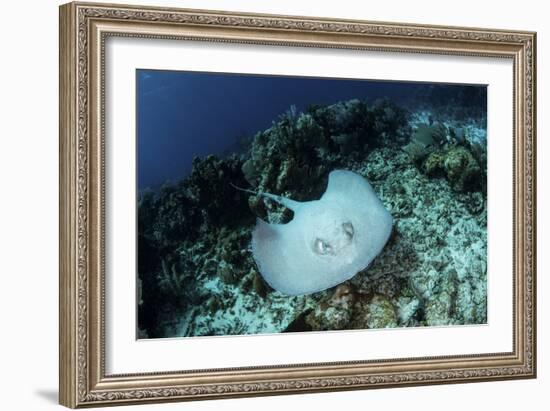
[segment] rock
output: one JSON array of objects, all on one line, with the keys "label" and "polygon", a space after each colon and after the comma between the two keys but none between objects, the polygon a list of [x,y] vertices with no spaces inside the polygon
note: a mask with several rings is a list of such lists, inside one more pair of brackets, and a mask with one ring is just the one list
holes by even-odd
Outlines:
[{"label": "rock", "polygon": [[420,306],[420,301],[416,298],[401,297],[398,301],[398,308],[397,312],[399,321],[399,324],[406,325],[404,326],[409,326],[413,317],[417,312]]},{"label": "rock", "polygon": [[369,300],[359,302],[356,306],[356,312],[353,323],[353,328],[358,329],[365,329],[392,328],[398,326],[398,321],[396,311],[390,299],[381,295],[375,295]]},{"label": "rock", "polygon": [[482,171],[477,162],[469,151],[464,146],[451,146],[443,150],[433,152],[427,157],[422,166],[422,170],[430,177],[439,177],[444,176],[449,182],[454,191],[461,192],[473,191],[482,189],[482,184],[483,178]]},{"label": "rock", "polygon": [[309,328],[313,331],[342,330],[349,329],[352,318],[351,310],[345,306],[335,305],[326,307],[322,306],[318,306],[316,309],[306,316],[305,322]]},{"label": "rock", "polygon": [[269,288],[266,284],[261,276],[261,275],[256,272],[253,275],[253,288],[257,295],[263,298],[265,298],[268,292]]},{"label": "rock", "polygon": [[460,192],[465,191],[473,191],[481,188],[481,175],[482,171],[477,162],[469,151],[465,147],[457,146],[449,149],[446,154],[444,164],[446,175],[453,189]]},{"label": "rock", "polygon": [[406,145],[401,148],[408,154],[408,155],[412,162],[416,164],[420,164],[426,157],[430,151],[428,147],[421,143],[413,140]]}]

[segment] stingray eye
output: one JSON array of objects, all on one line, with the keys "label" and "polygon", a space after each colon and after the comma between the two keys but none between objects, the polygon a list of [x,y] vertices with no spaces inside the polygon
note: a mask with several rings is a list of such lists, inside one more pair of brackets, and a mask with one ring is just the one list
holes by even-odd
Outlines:
[{"label": "stingray eye", "polygon": [[354,228],[351,222],[346,222],[342,224],[342,229],[343,227],[344,232],[350,241],[353,238],[354,234]]},{"label": "stingray eye", "polygon": [[324,255],[330,253],[332,249],[331,245],[321,239],[317,238],[315,241],[314,246],[314,250],[317,254]]}]

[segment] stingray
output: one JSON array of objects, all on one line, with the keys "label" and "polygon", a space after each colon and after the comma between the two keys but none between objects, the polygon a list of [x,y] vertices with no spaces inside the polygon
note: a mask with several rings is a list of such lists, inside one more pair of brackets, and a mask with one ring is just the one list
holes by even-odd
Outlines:
[{"label": "stingray", "polygon": [[301,202],[268,193],[261,194],[294,211],[294,218],[286,224],[270,224],[258,218],[252,237],[252,252],[259,271],[265,280],[273,289],[288,295],[304,295],[324,290],[337,285],[351,278],[360,271],[364,270],[382,250],[392,231],[393,220],[366,179],[354,172],[342,170],[335,170],[330,173],[326,191],[319,200]]}]

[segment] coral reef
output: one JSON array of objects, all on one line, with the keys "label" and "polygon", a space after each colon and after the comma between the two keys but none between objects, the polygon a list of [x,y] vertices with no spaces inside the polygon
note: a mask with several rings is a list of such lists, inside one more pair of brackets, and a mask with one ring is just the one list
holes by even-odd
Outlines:
[{"label": "coral reef", "polygon": [[447,179],[454,190],[459,192],[480,190],[485,187],[486,181],[484,177],[485,174],[471,152],[463,146],[451,146],[446,149],[431,153],[423,164],[423,168],[426,174],[430,176],[437,176],[444,175]]},{"label": "coral reef", "polygon": [[[399,139],[403,140],[408,126],[406,111],[387,100],[377,101],[370,105],[363,101],[353,100],[324,107],[313,106],[303,113],[298,113],[293,106],[268,129],[256,135],[250,148],[249,157],[243,162],[242,171],[248,183],[260,192],[272,192],[301,201],[319,198],[326,186],[326,179],[330,170],[343,167],[352,159],[358,160],[367,153],[370,148],[390,144],[396,144]],[[260,195],[249,199],[251,207],[260,217],[268,216],[268,210]],[[273,222],[288,221],[290,214],[275,217]],[[274,205],[274,209],[281,209]]]},{"label": "coral reef", "polygon": [[467,129],[453,124],[445,125],[444,123],[436,122],[430,125],[422,122],[417,122],[415,131],[411,136],[409,142],[401,148],[408,154],[411,161],[420,168],[422,172],[431,177],[443,177],[447,179],[453,189],[458,192],[479,191],[486,191],[486,170],[487,164],[486,145],[475,139],[469,139]]},{"label": "coral reef", "polygon": [[[313,106],[302,112],[292,107],[266,130],[257,133],[246,152],[222,158],[211,156],[194,161],[191,175],[176,183],[164,186],[157,192],[140,193],[138,215],[138,262],[140,301],[138,306],[139,336],[145,338],[184,336],[225,335],[354,329],[479,324],[487,322],[487,267],[486,130],[482,119],[470,120],[463,114],[445,117],[446,110],[439,110],[436,116],[427,111],[410,112],[387,100],[368,103],[357,99],[326,106]],[[263,281],[252,258],[250,242],[256,216],[272,223],[290,221],[293,213],[259,194],[268,192],[302,201],[317,200],[326,187],[328,175],[335,168],[348,169],[366,178],[394,219],[393,232],[386,246],[367,269],[336,287],[306,296],[289,297],[273,290]],[[257,195],[242,192],[234,186],[255,190]]]}]

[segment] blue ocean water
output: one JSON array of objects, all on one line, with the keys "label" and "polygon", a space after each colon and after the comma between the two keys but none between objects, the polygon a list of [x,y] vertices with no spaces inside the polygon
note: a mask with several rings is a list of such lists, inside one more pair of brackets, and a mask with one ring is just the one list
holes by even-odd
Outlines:
[{"label": "blue ocean water", "polygon": [[311,105],[324,105],[352,99],[372,101],[381,98],[388,98],[398,103],[413,105],[428,93],[433,104],[435,95],[444,100],[449,97],[462,95],[470,89],[476,94],[480,87],[381,81],[228,74],[175,71],[145,70],[140,69],[137,73],[137,133],[138,161],[138,190],[157,188],[164,183],[181,179],[190,174],[193,157],[213,154],[222,156],[230,152],[242,149],[239,142],[251,138],[256,133],[267,128],[294,104],[299,112]]}]

